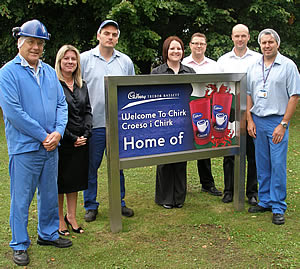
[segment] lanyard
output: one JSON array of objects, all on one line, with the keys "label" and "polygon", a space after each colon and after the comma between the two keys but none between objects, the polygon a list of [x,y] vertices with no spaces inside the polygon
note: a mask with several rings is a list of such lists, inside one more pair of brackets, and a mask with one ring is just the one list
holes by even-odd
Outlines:
[{"label": "lanyard", "polygon": [[264,65],[264,58],[262,55],[262,66],[263,82],[263,89],[265,89],[265,85],[271,70],[274,64],[274,61],[273,61],[269,70],[266,75],[266,79],[264,73],[265,66]]}]

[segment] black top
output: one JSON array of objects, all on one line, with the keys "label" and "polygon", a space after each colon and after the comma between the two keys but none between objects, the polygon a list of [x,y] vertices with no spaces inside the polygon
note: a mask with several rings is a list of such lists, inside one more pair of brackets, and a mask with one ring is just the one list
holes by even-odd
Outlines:
[{"label": "black top", "polygon": [[[168,63],[165,63],[157,67],[152,70],[151,74],[175,74],[175,72],[166,64]],[[193,68],[191,68],[180,63],[180,68],[178,74],[192,73],[196,73]]]},{"label": "black top", "polygon": [[82,88],[79,88],[74,82],[73,93],[64,82],[60,81],[63,88],[68,106],[68,121],[63,138],[63,142],[72,143],[76,142],[77,138],[81,136],[88,138],[91,136],[92,122],[92,111],[89,99],[89,96],[86,82],[83,81]]}]

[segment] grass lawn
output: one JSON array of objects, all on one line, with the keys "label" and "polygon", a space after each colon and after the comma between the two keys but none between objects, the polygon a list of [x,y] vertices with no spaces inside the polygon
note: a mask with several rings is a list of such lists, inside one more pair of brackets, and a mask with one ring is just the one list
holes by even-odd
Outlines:
[{"label": "grass lawn", "polygon": [[[300,109],[299,104],[297,110],[291,121],[287,171],[287,199],[286,224],[279,226],[272,224],[271,220],[272,214],[268,212],[254,215],[247,212],[248,206],[245,199],[245,210],[241,212],[235,212],[232,204],[225,204],[221,202],[221,197],[215,197],[201,191],[195,160],[188,163],[188,191],[185,204],[182,209],[166,210],[154,203],[155,179],[155,166],[125,170],[126,184],[126,199],[127,205],[135,210],[135,216],[131,218],[123,218],[123,232],[115,234],[111,233],[108,215],[108,195],[106,162],[103,163],[99,172],[99,180],[98,199],[100,203],[99,214],[96,221],[91,223],[84,222],[84,214],[82,193],[79,194],[77,218],[78,222],[85,229],[85,233],[81,235],[72,233],[73,246],[68,249],[59,249],[52,247],[36,245],[37,210],[35,198],[30,208],[28,229],[32,243],[29,249],[30,261],[28,268],[179,268],[300,268],[300,160]],[[0,227],[0,268],[12,268],[16,267],[12,261],[12,252],[8,245],[11,238],[9,223],[10,196],[9,191],[8,158],[2,116],[1,112],[0,123]],[[214,158],[212,162],[212,168],[217,188],[223,189],[222,158]]]}]

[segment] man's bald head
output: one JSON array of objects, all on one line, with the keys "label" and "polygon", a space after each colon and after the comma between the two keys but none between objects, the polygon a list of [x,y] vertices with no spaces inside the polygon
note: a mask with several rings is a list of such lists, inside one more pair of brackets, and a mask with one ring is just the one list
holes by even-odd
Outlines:
[{"label": "man's bald head", "polygon": [[250,38],[248,26],[241,24],[236,24],[232,29],[232,40],[234,44],[234,50],[237,56],[241,57],[242,56],[246,53],[247,49],[247,44]]},{"label": "man's bald head", "polygon": [[240,32],[247,32],[245,33],[249,34],[249,30],[247,26],[243,24],[239,24],[235,25],[232,29],[232,34],[235,32],[239,31]]}]

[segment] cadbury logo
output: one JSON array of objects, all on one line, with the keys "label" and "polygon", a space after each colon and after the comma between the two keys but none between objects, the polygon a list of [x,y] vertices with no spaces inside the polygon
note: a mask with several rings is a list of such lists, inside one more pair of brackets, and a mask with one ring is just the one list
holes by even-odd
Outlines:
[{"label": "cadbury logo", "polygon": [[194,113],[192,116],[193,120],[196,120],[202,118],[203,114],[201,113]]},{"label": "cadbury logo", "polygon": [[133,100],[144,99],[142,100],[146,99],[146,96],[144,95],[142,95],[133,91],[131,92],[129,92],[128,95],[128,99],[135,99]]},{"label": "cadbury logo", "polygon": [[222,111],[223,107],[220,105],[214,105],[213,109],[215,112],[218,111]]}]

